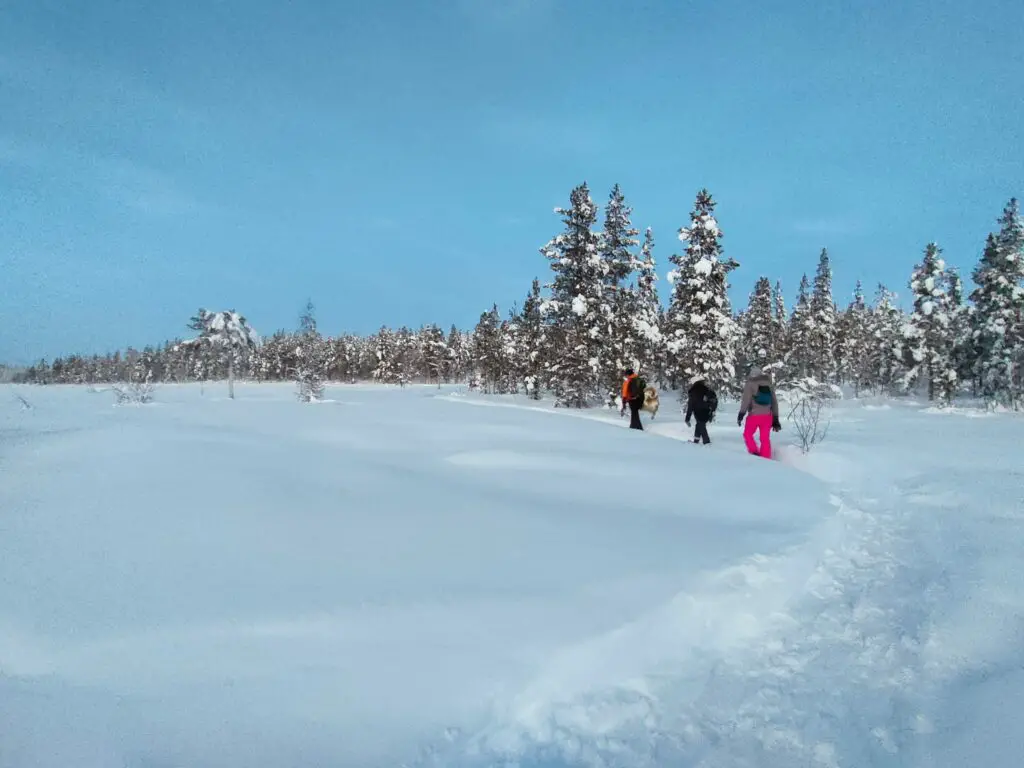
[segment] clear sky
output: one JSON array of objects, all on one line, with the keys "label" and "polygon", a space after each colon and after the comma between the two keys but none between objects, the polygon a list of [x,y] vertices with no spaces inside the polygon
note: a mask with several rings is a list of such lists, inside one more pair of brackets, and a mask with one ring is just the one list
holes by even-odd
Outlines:
[{"label": "clear sky", "polygon": [[70,352],[99,352],[189,335],[184,325],[197,308],[238,309],[264,334],[292,326],[309,296],[327,333],[431,322],[471,327],[493,301],[506,311],[548,267],[538,250],[561,226],[552,210],[584,179],[601,205],[617,181],[635,209],[635,225],[653,227],[662,279],[698,189],[706,185],[716,198],[725,249],[743,265],[734,275],[733,301],[743,302],[759,273],[782,279],[790,304],[801,272],[813,270],[822,245],[834,256],[837,299],[844,305],[856,278],[903,291],[912,265],[931,238],[968,274],[1008,197],[1024,195],[1024,3],[1019,0],[748,0],[563,0],[294,0],[138,0],[5,0],[0,15],[0,360],[23,362]]}]

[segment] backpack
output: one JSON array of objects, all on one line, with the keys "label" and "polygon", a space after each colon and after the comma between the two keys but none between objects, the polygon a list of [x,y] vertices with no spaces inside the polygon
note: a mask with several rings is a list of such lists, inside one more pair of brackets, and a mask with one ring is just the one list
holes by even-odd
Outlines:
[{"label": "backpack", "polygon": [[712,415],[717,409],[718,401],[716,393],[712,390],[708,389],[704,396],[704,405]]},{"label": "backpack", "polygon": [[770,386],[765,384],[759,386],[757,391],[753,398],[755,403],[761,406],[770,406],[772,402],[772,392]]},{"label": "backpack", "polygon": [[629,399],[634,400],[643,398],[646,387],[646,383],[644,379],[639,376],[634,376],[630,381],[628,390]]}]

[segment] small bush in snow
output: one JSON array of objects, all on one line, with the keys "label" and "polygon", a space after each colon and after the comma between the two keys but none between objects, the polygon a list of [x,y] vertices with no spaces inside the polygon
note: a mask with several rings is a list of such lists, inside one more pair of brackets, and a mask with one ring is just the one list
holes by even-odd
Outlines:
[{"label": "small bush in snow", "polygon": [[113,384],[111,388],[115,395],[115,405],[126,405],[147,404],[152,402],[155,386],[148,375],[144,380],[134,380]]},{"label": "small bush in snow", "polygon": [[809,453],[813,446],[826,438],[830,427],[830,406],[832,401],[842,397],[841,390],[836,386],[819,382],[811,376],[788,383],[785,389],[784,399],[793,404],[787,418],[792,424],[799,440],[801,449],[804,454]]}]

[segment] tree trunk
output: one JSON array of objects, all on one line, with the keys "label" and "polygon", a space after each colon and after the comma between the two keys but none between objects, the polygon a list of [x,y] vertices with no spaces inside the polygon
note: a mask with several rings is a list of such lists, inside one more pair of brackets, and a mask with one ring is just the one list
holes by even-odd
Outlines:
[{"label": "tree trunk", "polygon": [[234,388],[234,378],[233,359],[229,359],[228,372],[229,399],[235,399]]}]

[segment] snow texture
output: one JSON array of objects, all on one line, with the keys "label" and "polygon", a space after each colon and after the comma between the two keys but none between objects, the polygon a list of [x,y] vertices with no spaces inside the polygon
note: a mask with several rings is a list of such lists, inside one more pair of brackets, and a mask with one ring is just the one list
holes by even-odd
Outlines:
[{"label": "snow texture", "polygon": [[[780,433],[779,462],[746,457],[731,418],[713,424],[710,448],[693,447],[679,416],[666,408],[639,434],[612,414],[432,387],[329,386],[322,406],[295,403],[291,386],[239,384],[234,404],[191,385],[162,387],[154,404],[116,409],[84,387],[9,388],[0,422],[0,766],[4,768],[329,765],[336,766],[838,766],[1015,766],[1024,750],[1018,714],[1024,701],[1024,583],[1019,416],[936,409],[895,401],[840,401],[827,442],[801,457]],[[679,493],[681,473],[697,479]]]}]

